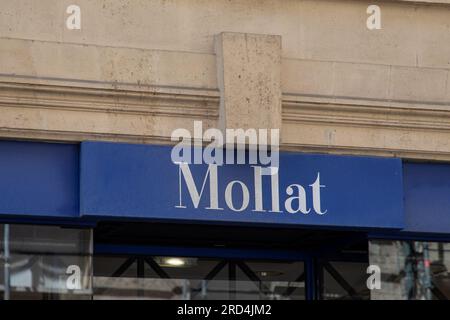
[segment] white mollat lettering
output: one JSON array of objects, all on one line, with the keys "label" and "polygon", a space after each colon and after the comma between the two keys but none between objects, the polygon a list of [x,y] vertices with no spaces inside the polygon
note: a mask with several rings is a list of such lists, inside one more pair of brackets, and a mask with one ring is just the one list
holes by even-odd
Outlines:
[{"label": "white mollat lettering", "polygon": [[323,211],[322,212],[321,205],[321,198],[320,189],[325,187],[325,186],[320,184],[320,173],[318,173],[317,176],[316,181],[312,184],[308,185],[312,187],[313,195],[313,207],[316,213],[320,215],[326,214],[327,210]]},{"label": "white mollat lettering", "polygon": [[177,163],[179,166],[179,204],[176,208],[187,208],[182,203],[182,186],[181,177],[183,177],[186,185],[188,189],[190,197],[195,208],[198,208],[205,186],[208,177],[209,175],[210,206],[205,209],[224,210],[218,207],[218,182],[217,165],[213,164],[209,165],[199,194],[197,189],[191,172],[188,163]]},{"label": "white mollat lettering", "polygon": [[[200,188],[198,189],[193,176],[189,164],[182,162],[176,163],[179,167],[179,203],[176,208],[187,209],[187,203],[183,203],[183,190],[187,188],[187,193],[195,209],[198,209],[202,198],[205,194],[209,194],[209,206],[204,208],[211,210],[224,210],[220,207],[219,198],[219,166],[215,164],[209,164]],[[312,193],[312,208],[308,206],[307,193],[307,189],[299,184],[292,184],[286,187],[286,194],[287,198],[284,203],[284,209],[289,213],[295,214],[299,212],[303,214],[308,214],[313,210],[316,214],[321,215],[325,214],[327,210],[322,209],[321,200],[321,192],[326,186],[320,184],[320,173],[317,173],[316,179],[313,183],[308,185]],[[269,212],[277,213],[281,213],[280,206],[279,181],[278,170],[272,172],[260,166],[252,166],[254,177],[253,204],[254,202],[253,212],[266,212],[263,203],[264,197],[269,195],[264,194],[263,183],[263,176],[266,175],[270,176],[271,207]],[[233,211],[240,212],[245,211],[252,202],[250,190],[244,182],[239,180],[234,180],[227,183],[224,192],[224,202],[229,209]],[[233,198],[233,190],[242,194],[241,203],[237,203]],[[205,187],[209,185],[209,192],[205,192]]]}]

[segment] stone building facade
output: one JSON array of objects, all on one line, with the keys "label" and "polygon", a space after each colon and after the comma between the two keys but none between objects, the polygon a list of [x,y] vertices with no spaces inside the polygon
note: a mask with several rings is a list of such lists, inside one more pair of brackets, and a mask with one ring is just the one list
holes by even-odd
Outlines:
[{"label": "stone building facade", "polygon": [[[381,1],[349,0],[141,0],[1,0],[0,5],[0,138],[4,140],[24,140],[71,143],[92,140],[152,144],[169,144],[172,131],[178,128],[192,129],[194,121],[201,120],[205,128],[279,128],[281,133],[281,150],[311,153],[397,157],[413,161],[450,161],[450,0],[403,0]],[[66,25],[69,14],[65,10],[71,5],[80,6],[81,29],[68,29]],[[381,11],[381,28],[372,30],[367,27],[369,5],[377,5]],[[392,254],[393,245],[380,246],[374,242],[371,247],[381,252],[373,259],[401,259],[401,255]],[[401,297],[392,290],[389,297]]]}]

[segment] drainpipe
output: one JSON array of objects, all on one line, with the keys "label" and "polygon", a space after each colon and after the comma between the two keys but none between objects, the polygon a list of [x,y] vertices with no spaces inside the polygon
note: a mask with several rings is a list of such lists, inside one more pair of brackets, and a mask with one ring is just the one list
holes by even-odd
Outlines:
[{"label": "drainpipe", "polygon": [[10,298],[10,264],[9,237],[10,228],[9,224],[5,224],[4,227],[4,300],[9,300]]}]

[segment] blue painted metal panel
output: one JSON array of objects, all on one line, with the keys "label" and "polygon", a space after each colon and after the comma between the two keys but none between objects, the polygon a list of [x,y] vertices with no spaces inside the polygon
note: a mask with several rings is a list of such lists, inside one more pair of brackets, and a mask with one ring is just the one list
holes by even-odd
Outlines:
[{"label": "blue painted metal panel", "polygon": [[[280,212],[270,212],[271,200],[270,177],[263,177],[263,195],[265,212],[255,212],[253,167],[246,165],[225,165],[218,168],[218,181],[219,207],[224,210],[211,210],[205,209],[210,205],[209,182],[205,183],[205,189],[197,209],[195,208],[182,175],[180,190],[179,182],[180,178],[178,166],[170,162],[171,147],[93,142],[84,142],[81,147],[80,212],[82,216],[151,219],[178,221],[182,220],[222,223],[249,223],[278,225],[400,229],[404,226],[402,179],[402,164],[400,159],[392,159],[286,153],[280,155],[279,185],[280,197]],[[224,199],[225,188],[231,180],[241,180],[247,187],[250,194],[250,202],[248,208],[241,212],[235,212],[228,207]],[[287,198],[285,191],[289,184],[298,184],[305,187],[308,207],[311,211],[307,214],[285,212],[284,203]],[[327,210],[325,214],[319,215],[312,208],[312,185],[315,181],[320,172],[320,184],[326,186],[320,189],[322,210]],[[189,166],[199,192],[207,171],[207,166],[203,164]],[[242,202],[242,192],[235,187],[233,198],[238,208]],[[180,203],[180,193],[182,205],[187,208],[177,208]]]},{"label": "blue painted metal panel", "polygon": [[450,234],[450,165],[446,164],[408,163],[404,163],[404,170],[405,223],[404,233],[414,232],[421,233],[433,233]]},{"label": "blue painted metal panel", "polygon": [[[234,212],[227,208],[223,198],[224,188],[229,181],[238,179],[244,182],[252,194],[254,186],[252,171],[249,166],[237,165],[219,168],[219,201],[224,210],[205,210],[208,203],[208,184],[198,209],[194,208],[184,184],[182,189],[184,209],[175,208],[179,201],[178,186],[178,167],[170,162],[170,147],[83,142],[82,198],[79,197],[79,145],[26,142],[0,141],[0,221],[58,223],[68,222],[90,223],[98,219],[127,219],[192,221],[200,223],[235,223],[270,224],[276,226],[295,225],[309,227],[372,228],[371,237],[411,238],[442,237],[448,239],[450,232],[450,164],[404,163],[403,167],[405,215],[401,209],[402,189],[401,164],[399,159],[332,156],[285,153],[281,154],[280,180],[280,213],[270,212],[270,179],[265,176],[263,192],[265,212],[253,212],[254,203],[252,198],[248,209],[242,212]],[[313,211],[308,214],[288,214],[283,206],[286,196],[283,192],[288,184],[295,183],[301,184],[307,190],[308,206],[311,207],[311,191],[309,186],[315,179],[320,171],[321,184],[327,186],[321,190],[322,208],[328,210],[325,215],[317,215]],[[206,172],[205,165],[190,166],[198,189]],[[239,192],[234,192],[235,203],[242,201]],[[80,217],[79,200],[82,204]]]},{"label": "blue painted metal panel", "polygon": [[79,217],[79,145],[24,142],[0,141],[0,216],[7,215],[13,215],[17,217],[47,217],[70,218]]}]

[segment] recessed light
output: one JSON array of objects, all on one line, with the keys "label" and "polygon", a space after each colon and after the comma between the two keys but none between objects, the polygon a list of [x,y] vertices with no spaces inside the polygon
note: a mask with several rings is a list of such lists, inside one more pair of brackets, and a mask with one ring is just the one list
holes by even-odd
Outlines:
[{"label": "recessed light", "polygon": [[184,266],[186,262],[183,259],[179,258],[166,258],[164,262],[168,265],[171,266],[177,267]]},{"label": "recessed light", "polygon": [[283,273],[278,271],[258,271],[257,273],[262,277],[270,277],[283,275]]},{"label": "recessed light", "polygon": [[171,267],[178,268],[191,267],[196,265],[197,263],[197,259],[195,258],[181,257],[154,257],[155,262],[160,266],[163,267]]}]

